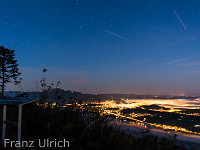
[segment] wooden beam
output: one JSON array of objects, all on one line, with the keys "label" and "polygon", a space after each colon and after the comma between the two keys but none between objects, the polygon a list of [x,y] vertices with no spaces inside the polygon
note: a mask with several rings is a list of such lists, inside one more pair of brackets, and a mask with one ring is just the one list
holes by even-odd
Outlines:
[{"label": "wooden beam", "polygon": [[24,103],[20,104],[23,105],[31,103],[38,101],[40,100],[38,99],[37,99]]},{"label": "wooden beam", "polygon": [[18,139],[16,140],[21,141],[21,129],[22,115],[22,105],[17,106],[19,107],[18,118]]},{"label": "wooden beam", "polygon": [[6,117],[7,105],[3,105],[3,123],[2,136],[2,142],[3,144],[5,139],[6,133],[6,122],[5,124],[6,120]]}]

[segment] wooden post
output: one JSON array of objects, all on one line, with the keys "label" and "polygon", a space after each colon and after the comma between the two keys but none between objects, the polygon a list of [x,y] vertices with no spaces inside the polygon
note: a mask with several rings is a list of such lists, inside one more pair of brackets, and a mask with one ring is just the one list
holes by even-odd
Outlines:
[{"label": "wooden post", "polygon": [[19,105],[18,119],[18,139],[16,140],[21,141],[21,128],[22,114],[22,105]]},{"label": "wooden post", "polygon": [[3,124],[2,137],[2,142],[3,144],[5,139],[6,133],[6,115],[7,105],[3,105]]}]

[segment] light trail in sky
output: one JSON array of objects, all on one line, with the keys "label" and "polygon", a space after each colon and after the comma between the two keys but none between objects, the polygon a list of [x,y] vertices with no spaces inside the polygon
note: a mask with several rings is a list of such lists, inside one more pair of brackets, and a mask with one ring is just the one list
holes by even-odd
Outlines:
[{"label": "light trail in sky", "polygon": [[122,39],[127,40],[127,39],[121,36],[111,32],[107,30],[102,30],[108,33],[118,37]]},{"label": "light trail in sky", "polygon": [[173,10],[175,14],[184,27],[186,31],[186,29],[187,29],[185,25],[179,16],[176,12],[177,11]]}]

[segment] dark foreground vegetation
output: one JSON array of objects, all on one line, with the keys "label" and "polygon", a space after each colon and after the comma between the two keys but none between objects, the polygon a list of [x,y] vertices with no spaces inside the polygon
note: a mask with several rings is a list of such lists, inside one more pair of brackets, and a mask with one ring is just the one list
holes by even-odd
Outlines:
[{"label": "dark foreground vegetation", "polygon": [[[146,134],[141,138],[137,138],[124,132],[119,130],[117,126],[110,125],[107,116],[102,116],[98,113],[89,113],[86,109],[84,112],[73,108],[66,108],[62,110],[56,107],[52,109],[49,107],[45,109],[35,104],[28,104],[23,107],[23,112],[22,135],[22,140],[35,140],[35,148],[30,149],[41,149],[36,145],[38,139],[42,139],[46,138],[51,139],[63,140],[64,138],[70,142],[70,148],[50,148],[53,149],[60,149],[83,150],[134,150],[180,150],[185,148],[176,146],[170,139],[164,138],[159,138],[150,134]],[[16,141],[17,131],[17,127],[8,124],[7,129],[7,134],[6,138],[9,138]],[[17,106],[8,106],[8,112],[7,119],[9,120],[16,121],[17,117]],[[1,145],[0,149],[8,149],[10,148],[5,148]],[[1,117],[2,115],[2,107],[1,110]],[[2,119],[0,123],[2,126]]]}]

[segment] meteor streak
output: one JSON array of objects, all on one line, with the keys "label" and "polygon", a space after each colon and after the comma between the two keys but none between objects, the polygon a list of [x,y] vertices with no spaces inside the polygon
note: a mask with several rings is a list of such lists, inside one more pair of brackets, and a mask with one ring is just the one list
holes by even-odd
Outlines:
[{"label": "meteor streak", "polygon": [[127,39],[121,36],[111,32],[107,30],[102,30],[108,33],[118,37],[122,39],[127,40]]},{"label": "meteor streak", "polygon": [[175,14],[184,27],[186,31],[186,26],[185,25],[179,16],[176,12],[177,11],[173,10]]}]

